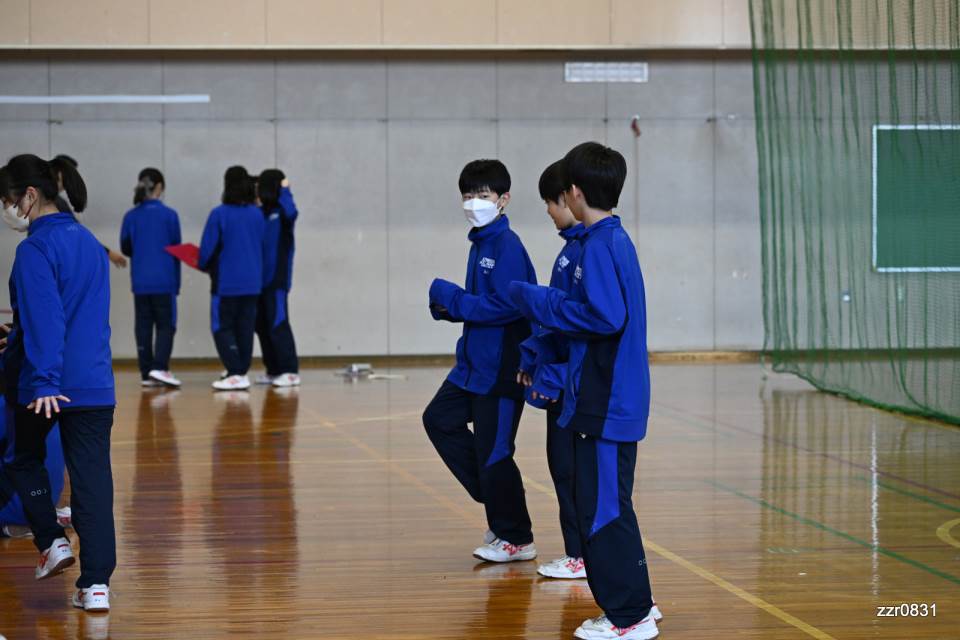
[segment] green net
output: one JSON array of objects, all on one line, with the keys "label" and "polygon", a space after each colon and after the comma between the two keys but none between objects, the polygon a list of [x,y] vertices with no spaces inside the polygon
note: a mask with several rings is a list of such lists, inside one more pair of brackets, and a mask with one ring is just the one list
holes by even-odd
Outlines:
[{"label": "green net", "polygon": [[762,237],[765,349],[776,370],[799,374],[819,388],[875,405],[960,423],[960,0],[751,0]]}]

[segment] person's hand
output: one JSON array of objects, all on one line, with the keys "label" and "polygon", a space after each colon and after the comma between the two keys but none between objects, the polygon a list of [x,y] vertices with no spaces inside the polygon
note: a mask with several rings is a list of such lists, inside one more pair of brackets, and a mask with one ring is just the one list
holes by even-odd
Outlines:
[{"label": "person's hand", "polygon": [[523,371],[519,371],[517,375],[517,382],[522,385],[526,387],[532,386],[533,382],[531,376],[527,373]]},{"label": "person's hand", "polygon": [[542,399],[551,403],[556,403],[557,399],[549,397],[543,394],[536,391],[531,391],[531,397],[534,401]]},{"label": "person's hand", "polygon": [[119,268],[125,268],[128,264],[126,257],[119,253],[111,249],[108,249],[108,256],[111,263],[115,266]]},{"label": "person's hand", "polygon": [[290,182],[288,178],[284,178],[281,182],[281,187],[288,188],[289,188],[290,184]]},{"label": "person's hand", "polygon": [[432,307],[437,313],[444,314],[448,314],[448,310],[447,308],[443,306],[438,304],[433,304]]},{"label": "person's hand", "polygon": [[59,402],[70,403],[70,399],[62,395],[48,396],[37,398],[27,406],[27,410],[34,410],[36,415],[44,413],[46,418],[50,419],[54,413],[59,414],[60,410]]}]

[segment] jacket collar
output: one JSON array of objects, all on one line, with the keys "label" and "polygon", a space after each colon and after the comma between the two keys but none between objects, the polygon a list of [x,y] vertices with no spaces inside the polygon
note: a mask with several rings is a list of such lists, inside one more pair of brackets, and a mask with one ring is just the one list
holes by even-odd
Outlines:
[{"label": "jacket collar", "polygon": [[469,240],[476,243],[496,237],[509,229],[509,221],[506,214],[501,214],[495,221],[483,227],[471,229],[468,235]]}]

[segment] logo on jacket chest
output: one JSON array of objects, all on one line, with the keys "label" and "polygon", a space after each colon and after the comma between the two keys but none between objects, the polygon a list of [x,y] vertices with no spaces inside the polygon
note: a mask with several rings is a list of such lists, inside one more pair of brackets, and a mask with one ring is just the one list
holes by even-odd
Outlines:
[{"label": "logo on jacket chest", "polygon": [[482,257],[479,262],[480,268],[484,270],[484,274],[488,274],[495,266],[495,259],[487,257]]},{"label": "logo on jacket chest", "polygon": [[582,280],[583,271],[581,266],[577,264],[574,274],[575,279],[578,281]]},{"label": "logo on jacket chest", "polygon": [[561,255],[557,262],[557,270],[560,271],[564,270],[570,263],[570,260],[565,256]]}]

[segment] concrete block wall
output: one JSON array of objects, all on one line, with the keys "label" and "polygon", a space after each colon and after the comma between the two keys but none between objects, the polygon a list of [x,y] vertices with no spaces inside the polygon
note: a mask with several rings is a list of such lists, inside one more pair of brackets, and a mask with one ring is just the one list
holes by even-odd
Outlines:
[{"label": "concrete block wall", "polygon": [[[65,152],[77,158],[92,195],[85,223],[106,243],[114,247],[138,171],[149,164],[162,168],[168,180],[167,202],[179,211],[186,239],[197,241],[209,210],[218,203],[225,167],[240,163],[255,171],[278,165],[288,173],[301,211],[291,313],[301,353],[308,355],[450,354],[460,327],[434,323],[426,310],[426,290],[433,276],[463,280],[468,243],[456,183],[461,165],[477,157],[499,157],[509,166],[514,183],[509,214],[544,281],[560,245],[536,192],[540,171],[575,144],[590,139],[605,142],[624,153],[631,170],[618,212],[638,245],[647,288],[651,348],[657,350],[758,349],[762,341],[759,229],[751,63],[746,56],[711,54],[648,54],[637,57],[650,63],[650,81],[645,84],[564,84],[563,61],[583,57],[571,54],[290,54],[278,55],[85,55],[9,58],[0,63],[0,83],[7,94],[140,93],[210,93],[209,105],[0,106],[0,158],[27,151],[47,156]],[[185,269],[176,357],[214,356],[209,327],[208,277]],[[134,357],[133,312],[127,272],[113,269],[113,324],[116,356]],[[0,230],[0,273],[8,274],[18,237]],[[632,115],[639,114],[642,137],[635,139],[629,126]],[[6,289],[1,290],[0,307],[8,306]]]}]

